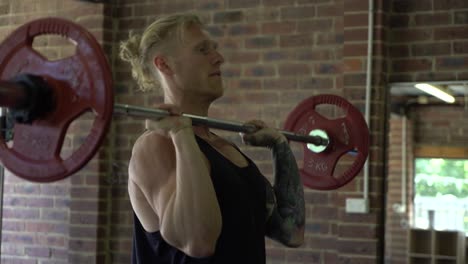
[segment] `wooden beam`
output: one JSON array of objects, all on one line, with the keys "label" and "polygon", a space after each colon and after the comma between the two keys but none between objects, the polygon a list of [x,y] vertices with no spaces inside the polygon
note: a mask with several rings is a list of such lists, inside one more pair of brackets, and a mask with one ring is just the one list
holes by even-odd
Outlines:
[{"label": "wooden beam", "polygon": [[433,146],[429,146],[425,145],[427,146],[415,146],[414,153],[415,157],[439,158],[457,158],[464,159],[468,158],[468,148],[464,147],[451,147]]}]

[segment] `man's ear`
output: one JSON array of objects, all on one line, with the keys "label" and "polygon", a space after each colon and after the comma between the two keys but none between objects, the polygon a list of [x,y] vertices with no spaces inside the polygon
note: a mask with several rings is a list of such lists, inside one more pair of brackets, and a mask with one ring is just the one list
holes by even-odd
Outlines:
[{"label": "man's ear", "polygon": [[158,70],[162,73],[166,75],[172,75],[173,73],[172,69],[171,68],[168,64],[167,62],[167,58],[166,58],[162,56],[157,56],[153,58],[153,63]]}]

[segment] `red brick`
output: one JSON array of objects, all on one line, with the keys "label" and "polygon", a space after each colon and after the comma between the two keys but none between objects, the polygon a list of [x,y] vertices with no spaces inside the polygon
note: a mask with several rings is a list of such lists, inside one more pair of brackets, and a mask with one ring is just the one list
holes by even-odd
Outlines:
[{"label": "red brick", "polygon": [[246,35],[250,35],[257,34],[258,32],[257,26],[254,24],[233,24],[235,25],[230,25],[227,30],[228,34],[233,36]]},{"label": "red brick", "polygon": [[458,41],[453,43],[454,53],[457,54],[461,54],[468,53],[468,41]]},{"label": "red brick", "polygon": [[69,245],[71,250],[76,251],[91,252],[96,250],[97,249],[97,245],[96,241],[90,240],[85,240],[73,238],[71,240],[70,238]]},{"label": "red brick", "polygon": [[280,36],[280,46],[284,48],[288,47],[292,47],[309,46],[313,45],[314,37],[310,34],[301,34],[297,35]]},{"label": "red brick", "polygon": [[357,244],[355,240],[346,240],[342,239],[338,241],[337,240],[338,245],[337,247],[339,251],[340,252],[344,254],[368,255],[375,255],[375,254],[378,249],[377,245],[374,240],[364,241],[360,240]]},{"label": "red brick", "polygon": [[42,209],[41,212],[41,219],[49,221],[66,221],[68,218],[68,210],[62,210],[46,209]]},{"label": "red brick", "polygon": [[3,232],[2,235],[2,242],[7,243],[27,244],[29,245],[34,244],[34,234],[29,234],[13,233]]},{"label": "red brick", "polygon": [[72,187],[70,192],[73,198],[74,197],[85,197],[90,198],[97,197],[98,195],[99,189],[95,187]]},{"label": "red brick", "polygon": [[438,28],[434,29],[434,39],[437,40],[451,40],[464,39],[468,38],[468,28],[467,28],[463,26],[458,26],[460,27],[454,27]]},{"label": "red brick", "polygon": [[287,253],[286,257],[288,261],[289,264],[289,262],[294,263],[321,263],[322,259],[321,255],[319,252],[306,250],[296,250],[294,251],[287,251]]},{"label": "red brick", "polygon": [[306,64],[298,64],[300,63],[294,64],[290,63],[288,64],[280,64],[278,70],[279,75],[282,76],[290,76],[294,75],[294,76],[310,74],[311,70],[309,66]]},{"label": "red brick", "polygon": [[2,230],[7,231],[11,231],[20,232],[25,230],[25,225],[23,222],[13,221],[9,221],[8,219],[4,219],[2,223]]},{"label": "red brick", "polygon": [[263,88],[266,90],[293,90],[297,88],[297,80],[295,79],[288,78],[287,80],[286,78],[276,79],[270,78],[263,81]]},{"label": "red brick", "polygon": [[344,12],[343,11],[343,5],[340,5],[335,4],[331,5],[321,5],[316,7],[317,17],[326,17],[343,16]]},{"label": "red brick", "polygon": [[318,221],[317,222],[307,223],[306,226],[306,232],[309,233],[318,234],[316,235],[321,234],[325,235],[330,233],[330,227],[329,223]]},{"label": "red brick", "polygon": [[294,5],[296,1],[297,0],[263,0],[263,5],[268,6],[287,6]]},{"label": "red brick", "polygon": [[343,32],[344,28],[345,28],[344,24],[344,20],[343,17],[335,17],[334,20],[334,30],[338,32]]},{"label": "red brick", "polygon": [[7,264],[37,264],[37,261],[33,259],[20,259],[8,257],[3,257],[2,255],[1,261],[2,263]]},{"label": "red brick", "polygon": [[[144,28],[146,25],[146,19],[142,18],[135,17],[131,18],[123,18],[118,21],[119,25],[119,29],[124,31],[129,30],[135,28]],[[125,34],[128,36],[128,33]]]},{"label": "red brick", "polygon": [[296,0],[298,4],[305,4],[303,5],[312,4],[321,4],[328,3],[331,1],[329,0]]},{"label": "red brick", "polygon": [[293,93],[285,93],[280,99],[280,104],[285,104],[296,105],[300,102],[304,100],[304,98],[307,98],[311,96],[312,94],[310,90],[300,90],[300,91]]},{"label": "red brick", "polygon": [[390,40],[395,43],[414,42],[424,41],[431,40],[432,38],[433,32],[432,34],[432,29],[407,29],[403,30],[393,30],[390,34]]},{"label": "red brick", "polygon": [[3,218],[16,219],[35,219],[39,218],[39,209],[27,208],[29,209],[11,208],[4,208],[3,211]]},{"label": "red brick", "polygon": [[35,195],[39,194],[40,192],[40,186],[36,185],[17,185],[15,186],[14,187],[14,191],[16,194]]},{"label": "red brick", "polygon": [[368,34],[368,30],[366,29],[348,29],[344,31],[344,39],[346,42],[353,41],[367,41]]},{"label": "red brick", "polygon": [[227,62],[235,64],[238,63],[251,63],[256,62],[259,60],[259,56],[260,57],[258,52],[230,52],[225,54],[226,61],[229,61]]},{"label": "red brick", "polygon": [[392,64],[392,68],[393,72],[407,72],[422,71],[426,71],[431,70],[433,65],[432,60],[428,59],[404,59],[400,60],[394,60]]},{"label": "red brick", "polygon": [[[286,252],[284,249],[278,248],[271,248],[267,246],[266,251],[266,255],[267,261],[285,261]],[[267,241],[268,243],[268,240]]]},{"label": "red brick", "polygon": [[356,264],[372,264],[379,263],[379,260],[376,259],[378,258],[365,256],[361,257],[356,255],[339,255],[336,263]]},{"label": "red brick", "polygon": [[262,49],[273,48],[277,46],[277,44],[276,37],[272,36],[258,36],[260,37],[255,37],[249,38],[245,40],[245,47],[248,49]]},{"label": "red brick", "polygon": [[261,81],[259,80],[243,79],[239,79],[237,80],[231,80],[228,82],[229,84],[228,86],[232,89],[245,89],[249,90],[256,89],[261,89]]},{"label": "red brick", "polygon": [[346,87],[351,86],[364,86],[366,81],[366,75],[363,73],[359,74],[345,74],[344,79],[344,84]]},{"label": "red brick", "polygon": [[468,22],[468,12],[466,11],[461,11],[459,12],[455,12],[454,20],[455,24],[467,24]]},{"label": "red brick", "polygon": [[229,11],[225,12],[219,12],[215,13],[213,19],[215,24],[216,23],[230,23],[239,22],[242,20],[243,16],[242,12],[240,11]]},{"label": "red brick", "polygon": [[393,2],[393,11],[397,13],[413,13],[423,11],[428,11],[432,10],[432,0],[409,1],[403,0],[396,0],[394,1]]},{"label": "red brick", "polygon": [[414,81],[413,79],[413,75],[406,73],[407,74],[399,73],[394,73],[396,74],[392,74],[389,78],[389,82],[409,82]]},{"label": "red brick", "polygon": [[391,28],[407,28],[409,25],[410,18],[409,16],[405,14],[406,15],[392,15],[390,18],[390,24]]},{"label": "red brick", "polygon": [[452,17],[451,13],[447,12],[441,12],[443,13],[438,12],[440,13],[422,14],[418,14],[414,16],[414,22],[416,26],[426,27],[430,26],[434,26],[451,25],[452,23]]},{"label": "red brick", "polygon": [[338,227],[339,229],[339,236],[345,238],[374,238],[378,235],[377,234],[376,226],[368,225],[351,225],[343,224]]},{"label": "red brick", "polygon": [[252,23],[255,23],[267,21],[275,21],[279,20],[280,15],[280,11],[278,8],[270,7],[267,7],[263,8],[258,8],[244,9],[245,11],[245,21]]},{"label": "red brick", "polygon": [[27,232],[40,233],[44,233],[67,234],[68,228],[68,226],[64,223],[56,223],[36,222],[33,222],[29,223],[25,223],[25,231]]},{"label": "red brick", "polygon": [[329,89],[333,88],[333,79],[329,78],[318,77],[316,78],[307,78],[301,79],[298,85],[298,89],[308,90],[325,89]]},{"label": "red brick", "polygon": [[323,19],[316,19],[300,21],[297,22],[297,33],[324,32],[328,32],[332,30],[333,28],[333,20],[331,19],[325,19],[321,18]]},{"label": "red brick", "polygon": [[[316,235],[318,236],[311,236],[307,238],[306,239],[306,243],[305,243],[308,248],[318,248],[316,249],[323,248],[334,248],[336,247],[337,239],[336,237],[324,235],[325,236],[320,236]],[[317,262],[312,262],[315,263]]]},{"label": "red brick", "polygon": [[168,2],[164,2],[160,4],[160,8],[154,10],[156,11],[160,10],[159,11],[163,13],[172,13],[188,11],[192,10],[194,7],[194,2],[188,1],[181,1],[183,2],[177,1],[170,1]]},{"label": "red brick", "polygon": [[448,10],[459,9],[468,8],[468,2],[467,2],[463,0],[448,0],[446,1],[434,1],[433,5],[433,9],[436,10]]},{"label": "red brick", "polygon": [[449,43],[430,43],[428,44],[418,44],[412,45],[411,50],[413,52],[411,52],[413,56],[434,56],[439,55],[450,54],[451,52],[451,44]]},{"label": "red brick", "polygon": [[449,69],[466,68],[468,64],[468,57],[447,57],[445,58],[437,58],[436,61],[436,69],[438,70]]},{"label": "red brick", "polygon": [[344,50],[343,52],[345,57],[365,56],[367,55],[367,44],[352,44],[346,43],[344,46]]},{"label": "red brick", "polygon": [[316,65],[314,71],[318,74],[338,74],[343,72],[343,67],[342,63],[337,64],[329,63],[323,63]]},{"label": "red brick", "polygon": [[241,69],[238,67],[232,67],[226,66],[222,68],[222,74],[224,78],[226,78],[239,77],[241,74]]},{"label": "red brick", "polygon": [[312,49],[314,50],[308,49],[297,49],[295,59],[299,60],[312,61],[328,61],[334,58],[333,52],[330,50],[326,50]]},{"label": "red brick", "polygon": [[135,5],[120,5],[113,8],[114,15],[116,17],[130,17],[134,15],[134,9]]},{"label": "red brick", "polygon": [[275,50],[273,51],[267,51],[263,54],[262,58],[263,60],[268,62],[275,61],[279,61],[288,60],[294,58],[294,56],[293,51],[285,50]]},{"label": "red brick", "polygon": [[247,67],[244,71],[244,76],[255,77],[270,76],[274,76],[275,74],[275,68],[272,66],[264,65],[266,66],[260,65],[255,65],[257,66],[253,66]]},{"label": "red brick", "polygon": [[225,6],[224,2],[222,2],[214,0],[200,0],[195,2],[195,9],[200,10],[214,10],[223,9]]},{"label": "red brick", "polygon": [[68,259],[68,251],[64,249],[52,248],[51,251],[51,258],[58,260],[64,260]]},{"label": "red brick", "polygon": [[344,37],[342,33],[324,33],[320,34],[317,34],[316,39],[316,45],[322,46],[329,45],[343,45],[344,39]]},{"label": "red brick", "polygon": [[348,60],[344,60],[344,72],[358,72],[363,70],[363,63],[362,59],[346,59]]},{"label": "red brick", "polygon": [[348,12],[364,11],[367,12],[369,8],[368,5],[368,1],[356,0],[347,0],[345,1],[344,2],[344,7],[345,13]]},{"label": "red brick", "polygon": [[280,22],[267,22],[262,24],[261,28],[261,32],[265,34],[272,34],[276,35],[283,34],[288,34],[295,31],[296,27],[296,22],[294,21],[284,21]]},{"label": "red brick", "polygon": [[260,0],[228,0],[228,8],[236,9],[237,8],[245,8],[254,7],[260,4]]},{"label": "red brick", "polygon": [[368,14],[366,13],[345,13],[344,16],[344,24],[346,28],[357,27],[367,27],[368,25]]},{"label": "red brick", "polygon": [[303,6],[301,7],[286,7],[281,9],[281,18],[282,20],[295,19],[300,19],[309,18],[309,19],[315,16],[316,14],[316,8],[313,6]]}]

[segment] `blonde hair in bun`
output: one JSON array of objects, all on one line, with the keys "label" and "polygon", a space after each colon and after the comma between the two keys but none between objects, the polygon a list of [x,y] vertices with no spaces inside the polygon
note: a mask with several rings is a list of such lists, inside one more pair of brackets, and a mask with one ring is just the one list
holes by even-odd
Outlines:
[{"label": "blonde hair in bun", "polygon": [[151,61],[155,55],[162,54],[169,54],[174,45],[170,45],[174,40],[183,41],[183,36],[187,27],[193,25],[203,26],[201,20],[195,14],[177,14],[173,15],[165,16],[159,18],[149,25],[141,35],[130,32],[129,38],[125,41],[121,42],[120,47],[120,58],[125,61],[130,63],[132,67],[132,76],[137,82],[141,91],[150,91],[159,87],[160,82],[158,73]]}]

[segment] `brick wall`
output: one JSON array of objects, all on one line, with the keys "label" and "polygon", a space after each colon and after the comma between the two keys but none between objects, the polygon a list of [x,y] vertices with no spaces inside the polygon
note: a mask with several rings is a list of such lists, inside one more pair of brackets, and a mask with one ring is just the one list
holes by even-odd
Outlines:
[{"label": "brick wall", "polygon": [[[412,181],[413,169],[414,126],[413,123],[418,121],[412,119],[406,118],[406,122],[402,116],[392,115],[389,121],[388,163],[386,205],[386,221],[385,225],[386,233],[385,254],[387,263],[406,263],[407,257],[408,242],[407,237],[407,228],[410,223],[412,209],[411,204],[413,185]],[[406,173],[406,191],[405,195],[406,203],[403,202],[402,194],[403,178],[403,173]],[[406,167],[403,158],[403,150],[406,154]]]},{"label": "brick wall", "polygon": [[423,1],[415,1],[393,0],[392,5],[392,12],[390,16],[390,23],[392,27],[390,35],[390,56],[391,82],[445,80],[464,80],[468,79],[467,60],[468,50],[466,46],[468,42],[468,32],[465,27],[468,22],[468,2],[462,0],[448,1],[427,0]]},{"label": "brick wall", "polygon": [[[391,11],[389,15],[389,22],[391,29],[389,33],[389,82],[440,81],[467,80],[466,56],[468,52],[466,47],[468,36],[466,28],[468,13],[468,1],[440,1],[434,0],[414,1],[392,0],[391,5]],[[467,112],[460,107],[452,106],[443,107],[437,106],[424,106],[410,109],[410,122],[413,127],[414,139],[408,138],[415,146],[422,145],[445,146],[460,146],[466,143]],[[398,201],[401,194],[398,190],[397,182],[401,182],[400,164],[401,156],[391,154],[399,149],[389,144],[387,211],[387,217],[386,260],[398,262],[403,258],[407,242],[398,223],[400,219],[410,219],[410,215],[400,215],[395,213],[391,207],[394,201]],[[398,142],[402,139],[391,129],[398,126],[398,120],[392,119],[390,125],[390,142]],[[408,152],[409,172],[411,171],[412,152]],[[409,178],[410,185],[413,178]],[[411,213],[410,206],[407,213]],[[409,204],[411,206],[411,194]],[[408,190],[412,189],[409,184]]]},{"label": "brick wall", "polygon": [[420,146],[426,146],[430,145],[435,146],[458,147],[465,146],[468,141],[468,112],[459,106],[441,106],[427,107],[423,106],[414,109],[411,114],[413,119],[415,120],[415,132],[414,130],[415,143]]}]

